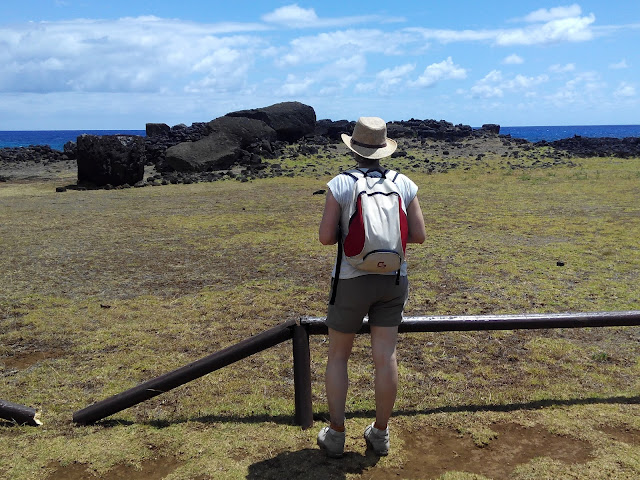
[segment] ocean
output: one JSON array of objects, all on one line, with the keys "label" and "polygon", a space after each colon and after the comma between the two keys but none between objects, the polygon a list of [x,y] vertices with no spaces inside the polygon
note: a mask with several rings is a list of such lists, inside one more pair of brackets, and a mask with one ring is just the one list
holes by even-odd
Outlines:
[{"label": "ocean", "polygon": [[53,149],[62,151],[66,142],[70,141],[76,141],[77,137],[83,134],[100,135],[110,135],[121,134],[146,136],[146,130],[55,130],[53,131],[0,131],[0,148],[9,147],[18,147],[34,145],[48,145]]},{"label": "ocean", "polygon": [[500,134],[509,134],[515,138],[522,138],[534,143],[542,140],[551,141],[577,136],[598,138],[603,137],[619,138],[632,137],[640,137],[640,125],[588,125],[584,126],[547,126],[501,127]]},{"label": "ocean", "polygon": [[[572,137],[576,135],[587,137],[611,137],[615,138],[640,137],[640,125],[589,125],[585,126],[525,126],[501,127],[500,134],[509,134],[515,138],[522,138],[532,142],[536,142],[541,140],[552,141]],[[106,135],[121,134],[145,136],[145,130],[59,130],[55,131],[0,131],[0,148],[9,147],[16,147],[34,145],[48,145],[55,150],[62,150],[65,143],[69,141],[74,141],[83,133],[95,135]]]}]

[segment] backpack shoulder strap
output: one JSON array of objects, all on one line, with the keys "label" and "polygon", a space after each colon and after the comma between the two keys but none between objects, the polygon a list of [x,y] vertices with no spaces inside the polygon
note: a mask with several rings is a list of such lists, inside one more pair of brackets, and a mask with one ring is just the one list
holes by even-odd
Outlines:
[{"label": "backpack shoulder strap", "polygon": [[391,170],[388,170],[384,173],[389,174],[389,177],[385,177],[388,178],[394,183],[399,175],[400,175],[400,172],[395,171]]},{"label": "backpack shoulder strap", "polygon": [[[350,177],[355,181],[359,180],[358,179],[357,176],[352,173],[348,171],[344,171],[346,172],[341,172],[342,175],[345,175]],[[361,173],[365,174],[362,172],[361,172]]]}]

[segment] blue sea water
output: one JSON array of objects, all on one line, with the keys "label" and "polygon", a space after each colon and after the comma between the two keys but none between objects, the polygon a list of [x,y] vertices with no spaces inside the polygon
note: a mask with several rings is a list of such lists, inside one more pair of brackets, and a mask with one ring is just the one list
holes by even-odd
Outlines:
[{"label": "blue sea water", "polygon": [[69,141],[76,141],[77,137],[83,134],[100,135],[111,135],[120,134],[145,136],[146,130],[55,130],[53,131],[0,131],[0,148],[9,147],[18,147],[34,145],[48,145],[53,149],[62,151],[65,143]]},{"label": "blue sea water", "polygon": [[552,141],[577,136],[598,138],[605,137],[617,138],[634,137],[640,137],[640,125],[588,125],[584,126],[547,126],[501,127],[500,134],[509,134],[515,138],[522,138],[532,142],[536,142],[541,140]]},{"label": "blue sea water", "polygon": [[[585,126],[545,126],[501,127],[500,134],[509,134],[515,138],[522,138],[532,142],[536,142],[541,140],[552,141],[572,137],[576,135],[587,137],[611,137],[615,138],[640,137],[640,125],[589,125]],[[58,130],[56,131],[0,131],[0,148],[7,147],[16,147],[34,145],[48,145],[55,150],[62,150],[65,143],[69,141],[75,141],[80,134],[105,135],[121,134],[145,136],[145,130]]]}]

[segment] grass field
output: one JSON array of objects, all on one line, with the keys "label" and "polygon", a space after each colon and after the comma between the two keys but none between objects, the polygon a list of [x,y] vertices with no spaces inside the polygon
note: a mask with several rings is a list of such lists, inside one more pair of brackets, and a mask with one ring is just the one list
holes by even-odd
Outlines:
[{"label": "grass field", "polygon": [[[392,424],[392,453],[382,460],[366,452],[362,432],[374,414],[373,389],[368,336],[358,337],[350,367],[346,457],[328,461],[315,445],[315,434],[327,415],[323,383],[326,337],[311,337],[315,428],[303,431],[293,423],[293,375],[289,341],[89,426],[74,426],[72,412],[293,318],[324,315],[334,248],[320,246],[316,233],[325,197],[315,194],[340,167],[326,159],[319,171],[289,178],[174,185],[138,189],[54,192],[66,179],[0,184],[0,398],[40,409],[43,426],[28,427],[0,421],[0,477],[16,480],[102,478],[156,479],[285,478],[378,479],[388,478],[495,479],[635,479],[640,477],[640,327],[590,329],[406,334],[399,340],[400,391]],[[580,159],[574,167],[510,169],[497,158],[486,157],[487,164],[433,175],[405,169],[417,183],[427,226],[427,242],[409,248],[411,296],[406,315],[640,310],[640,159]]]}]

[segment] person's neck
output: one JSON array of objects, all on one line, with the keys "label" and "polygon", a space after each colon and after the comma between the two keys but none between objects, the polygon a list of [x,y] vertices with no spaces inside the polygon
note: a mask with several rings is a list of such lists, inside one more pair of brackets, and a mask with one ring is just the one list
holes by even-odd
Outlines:
[{"label": "person's neck", "polygon": [[380,168],[380,165],[379,160],[368,160],[365,162],[358,161],[357,163],[359,168],[373,169]]}]

